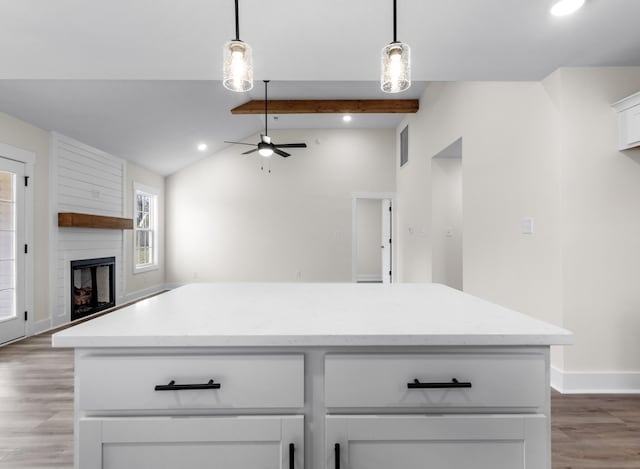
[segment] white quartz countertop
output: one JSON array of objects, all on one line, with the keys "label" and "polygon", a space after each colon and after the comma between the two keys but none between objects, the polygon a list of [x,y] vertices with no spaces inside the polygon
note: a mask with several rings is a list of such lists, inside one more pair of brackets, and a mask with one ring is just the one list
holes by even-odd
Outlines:
[{"label": "white quartz countertop", "polygon": [[184,286],[64,330],[53,336],[53,346],[58,347],[194,347],[227,346],[249,347],[262,346],[454,346],[559,345],[572,343],[573,334],[566,330],[439,284],[306,284],[302,283],[234,284],[202,284]]}]

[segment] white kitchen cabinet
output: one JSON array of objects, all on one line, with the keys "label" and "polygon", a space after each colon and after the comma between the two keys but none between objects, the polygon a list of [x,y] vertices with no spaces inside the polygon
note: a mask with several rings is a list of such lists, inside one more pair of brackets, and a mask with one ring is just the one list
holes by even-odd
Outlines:
[{"label": "white kitchen cabinet", "polygon": [[[75,469],[186,469],[210,467],[229,469],[335,469],[335,444],[339,444],[342,469],[468,469],[550,469],[550,430],[549,347],[572,341],[569,332],[440,285],[245,284],[239,285],[198,284],[186,286],[55,334],[54,346],[75,347]],[[289,444],[294,444],[294,459],[289,458]]]},{"label": "white kitchen cabinet", "polygon": [[287,469],[302,468],[304,459],[304,416],[243,416],[239,417],[168,417],[84,418],[79,421],[78,432],[80,447],[78,458],[79,467],[83,469],[197,469],[207,467],[218,467],[226,469]]},{"label": "white kitchen cabinet", "polygon": [[547,467],[548,454],[547,431],[548,420],[545,415],[440,415],[436,416],[412,415],[326,416],[326,469],[386,469],[398,467],[404,469],[423,469],[427,467],[453,469],[538,469]]},{"label": "white kitchen cabinet", "polygon": [[618,113],[618,124],[619,142],[618,146],[619,150],[626,150],[631,148],[640,146],[640,92],[616,102],[612,105]]}]

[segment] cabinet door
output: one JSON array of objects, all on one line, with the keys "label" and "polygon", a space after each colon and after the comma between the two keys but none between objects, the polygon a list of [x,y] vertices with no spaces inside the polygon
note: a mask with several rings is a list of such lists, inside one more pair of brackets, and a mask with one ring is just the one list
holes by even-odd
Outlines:
[{"label": "cabinet door", "polygon": [[547,419],[544,415],[448,415],[444,416],[327,416],[326,421],[326,469],[387,469],[391,468],[414,469],[434,468],[445,469],[548,469],[550,465]]},{"label": "cabinet door", "polygon": [[84,469],[200,469],[206,467],[217,467],[227,469],[281,469],[302,468],[304,459],[303,448],[303,416],[241,416],[243,417],[89,418],[79,420],[79,452],[75,466]]},{"label": "cabinet door", "polygon": [[627,141],[625,142],[627,147],[632,147],[640,145],[640,104],[631,108],[625,112],[626,130]]}]

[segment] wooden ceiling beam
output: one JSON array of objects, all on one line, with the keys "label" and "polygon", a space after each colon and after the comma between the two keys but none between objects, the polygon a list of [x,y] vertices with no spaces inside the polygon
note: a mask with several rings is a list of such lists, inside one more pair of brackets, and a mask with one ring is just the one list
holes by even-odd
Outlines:
[{"label": "wooden ceiling beam", "polygon": [[[373,113],[379,114],[398,113],[416,113],[419,108],[419,99],[375,99],[373,100],[268,100],[268,114],[319,114],[323,113],[338,114],[350,114]],[[252,100],[231,110],[231,114],[264,114],[264,100]]]}]

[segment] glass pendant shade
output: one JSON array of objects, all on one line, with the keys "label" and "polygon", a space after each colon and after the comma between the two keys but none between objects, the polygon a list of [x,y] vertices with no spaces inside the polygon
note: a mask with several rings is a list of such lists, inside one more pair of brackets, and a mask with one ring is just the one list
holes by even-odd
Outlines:
[{"label": "glass pendant shade", "polygon": [[250,45],[240,40],[232,40],[225,44],[223,52],[224,57],[223,68],[223,86],[231,91],[244,92],[251,90],[253,87],[253,73],[252,50]]},{"label": "glass pendant shade", "polygon": [[384,47],[381,54],[381,88],[383,92],[390,93],[398,93],[408,89],[411,85],[410,48],[407,44],[398,42],[393,42]]}]

